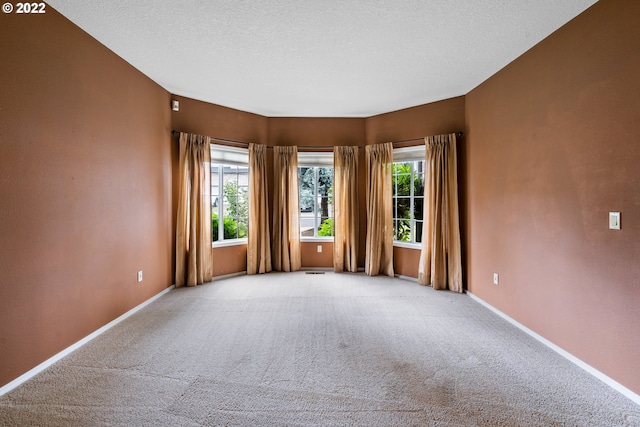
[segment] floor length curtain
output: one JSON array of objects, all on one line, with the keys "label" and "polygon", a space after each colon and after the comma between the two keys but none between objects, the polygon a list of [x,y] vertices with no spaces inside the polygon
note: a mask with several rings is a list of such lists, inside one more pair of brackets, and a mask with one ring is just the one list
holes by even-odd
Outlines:
[{"label": "floor length curtain", "polygon": [[392,173],[393,147],[391,143],[379,144],[365,146],[367,183],[366,203],[367,209],[367,226],[365,264],[365,273],[372,276],[380,274],[394,277],[393,260],[392,188]]},{"label": "floor length curtain", "polygon": [[339,272],[345,271],[357,272],[358,229],[359,225],[357,187],[358,147],[342,146],[335,146],[334,151],[334,237],[334,271]]},{"label": "floor length curtain", "polygon": [[274,190],[273,209],[274,213],[273,224],[272,253],[272,261],[273,269],[277,271],[295,271],[300,270],[301,266],[299,219],[297,147],[276,147],[274,149]]},{"label": "floor length curtain", "polygon": [[424,222],[421,255],[419,265],[419,283],[425,285],[432,285],[434,289],[449,289],[456,292],[462,292],[461,240],[460,235],[458,197],[456,139],[455,134],[429,137],[425,139],[426,145]]},{"label": "floor length curtain", "polygon": [[180,146],[179,169],[179,196],[177,216],[176,239],[176,263],[175,286],[193,286],[212,280],[213,266],[212,257],[210,177],[210,138],[191,134],[181,133],[179,142]]},{"label": "floor length curtain", "polygon": [[249,144],[249,223],[247,253],[247,274],[257,274],[270,272],[272,268],[271,257],[271,245],[269,223],[267,182],[266,177],[266,149],[265,145]]}]

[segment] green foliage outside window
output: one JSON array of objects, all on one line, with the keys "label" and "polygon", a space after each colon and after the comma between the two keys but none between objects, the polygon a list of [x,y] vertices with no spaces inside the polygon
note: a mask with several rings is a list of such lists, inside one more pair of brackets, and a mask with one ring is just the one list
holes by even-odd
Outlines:
[{"label": "green foliage outside window", "polygon": [[[423,210],[423,202],[424,188],[423,175],[415,169],[418,162],[393,163],[393,174],[392,183],[393,187],[394,217],[394,240],[406,242],[421,241]],[[415,230],[412,230],[412,219],[414,226]]]},{"label": "green foliage outside window", "polygon": [[[247,221],[248,219],[248,199],[245,191],[240,190],[236,182],[231,181],[224,184],[224,196],[226,212],[223,219],[223,231],[225,240],[247,237],[248,231]],[[213,241],[219,241],[219,217],[217,212],[212,212],[212,233]]]},{"label": "green foliage outside window", "polygon": [[[223,226],[224,239],[232,239],[246,237],[246,226],[243,224],[239,224],[234,220],[225,216]],[[219,219],[217,213],[213,212],[212,215],[212,227],[213,241],[219,241]]]},{"label": "green foliage outside window", "polygon": [[311,215],[320,225],[315,229],[301,229],[302,235],[306,236],[329,237],[334,235],[334,225],[332,216],[333,212],[333,168],[327,167],[307,167],[303,166],[299,168],[299,198],[300,212],[308,219]]},{"label": "green foliage outside window", "polygon": [[318,231],[318,236],[324,237],[333,236],[334,236],[334,219],[332,218],[328,218],[323,221]]}]

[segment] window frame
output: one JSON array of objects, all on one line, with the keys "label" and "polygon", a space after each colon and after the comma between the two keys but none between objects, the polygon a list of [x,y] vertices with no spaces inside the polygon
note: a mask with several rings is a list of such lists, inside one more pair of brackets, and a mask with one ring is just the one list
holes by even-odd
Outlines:
[{"label": "window frame", "polygon": [[[394,149],[392,165],[403,163],[412,163],[411,168],[411,174],[410,178],[411,182],[409,196],[401,196],[410,198],[410,218],[408,218],[410,226],[410,234],[413,238],[413,241],[408,242],[395,239],[395,221],[406,218],[398,218],[397,215],[395,202],[399,195],[392,195],[392,208],[393,206],[392,220],[394,227],[394,236],[393,245],[397,247],[402,247],[416,249],[422,248],[422,242],[416,241],[416,224],[420,222],[424,225],[424,218],[420,220],[416,219],[414,214],[415,204],[415,187],[414,182],[416,171],[415,162],[422,162],[425,166],[426,149],[425,145],[419,145],[415,146]],[[424,207],[424,192],[422,198]],[[393,173],[392,175],[392,183],[393,181]],[[395,193],[395,189],[391,193]],[[423,174],[427,171],[422,171]]]},{"label": "window frame", "polygon": [[[332,171],[332,186],[335,182],[335,174],[333,152],[298,152],[298,176],[300,179],[300,168],[314,168],[315,172],[314,198],[317,204],[318,194],[317,182],[318,180],[318,168],[330,168]],[[318,229],[314,227],[314,236],[302,236],[301,219],[302,212],[300,202],[298,210],[299,216],[299,236],[301,242],[334,242],[334,236],[317,236]],[[335,220],[335,209],[332,203],[332,215],[328,217]],[[315,220],[317,221],[319,212],[314,208]],[[298,191],[300,196],[301,181],[298,184]],[[320,220],[323,220],[320,215]]]},{"label": "window frame", "polygon": [[[212,215],[217,208],[218,219],[218,232],[219,240],[213,242],[214,231],[212,226],[210,239],[212,243],[212,247],[215,248],[239,245],[246,245],[248,242],[248,237],[225,239],[224,236],[224,168],[228,166],[246,168],[247,172],[247,183],[246,187],[247,203],[250,196],[248,178],[249,171],[248,148],[243,148],[227,146],[219,144],[211,143],[210,146],[211,157],[210,172],[213,176],[213,168],[215,164],[220,167],[218,174],[218,181],[216,185],[220,194],[215,195],[219,198],[218,206],[214,208],[214,194],[213,190],[214,184],[212,177],[210,185],[211,189],[210,194]],[[249,219],[247,213],[247,235],[249,226]]]}]

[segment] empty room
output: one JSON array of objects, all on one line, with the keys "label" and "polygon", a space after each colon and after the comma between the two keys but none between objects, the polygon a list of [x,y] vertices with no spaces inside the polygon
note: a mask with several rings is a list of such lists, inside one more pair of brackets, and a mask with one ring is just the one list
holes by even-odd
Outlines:
[{"label": "empty room", "polygon": [[640,128],[635,128],[640,114],[640,0],[498,1],[405,0],[311,1],[108,1],[54,0],[34,3],[3,2],[0,25],[0,425],[85,425],[640,426]]}]

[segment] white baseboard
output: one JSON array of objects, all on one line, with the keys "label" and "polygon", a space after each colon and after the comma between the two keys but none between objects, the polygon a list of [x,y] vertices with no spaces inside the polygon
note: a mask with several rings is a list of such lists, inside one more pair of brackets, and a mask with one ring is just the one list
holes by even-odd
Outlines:
[{"label": "white baseboard", "polygon": [[222,280],[240,276],[248,275],[246,271],[241,271],[243,272],[232,273],[219,276],[214,276],[212,280],[212,282],[214,282],[218,280]]},{"label": "white baseboard", "polygon": [[410,281],[417,283],[419,283],[417,278],[412,277],[403,275],[395,274],[394,277],[397,278]]},{"label": "white baseboard", "polygon": [[640,405],[640,395],[639,395],[595,368],[589,365],[570,353],[535,332],[499,310],[478,297],[467,291],[467,295],[477,302],[484,306],[540,342],[565,358],[631,400],[635,403]]},{"label": "white baseboard", "polygon": [[138,305],[102,327],[43,362],[12,381],[0,388],[0,397],[33,377],[55,363],[114,326],[129,317],[133,314],[146,306],[174,288],[174,284],[159,293]]}]

